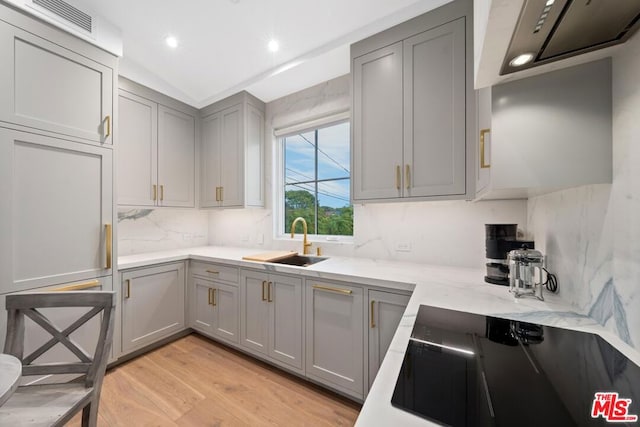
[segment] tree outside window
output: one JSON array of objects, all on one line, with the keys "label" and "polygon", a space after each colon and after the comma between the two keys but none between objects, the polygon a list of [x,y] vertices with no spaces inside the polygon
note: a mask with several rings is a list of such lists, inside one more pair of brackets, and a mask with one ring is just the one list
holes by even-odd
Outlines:
[{"label": "tree outside window", "polygon": [[284,231],[288,232],[294,219],[302,216],[307,221],[309,234],[343,236],[353,236],[353,208],[350,203],[350,132],[349,121],[336,124],[283,137],[284,153]]}]

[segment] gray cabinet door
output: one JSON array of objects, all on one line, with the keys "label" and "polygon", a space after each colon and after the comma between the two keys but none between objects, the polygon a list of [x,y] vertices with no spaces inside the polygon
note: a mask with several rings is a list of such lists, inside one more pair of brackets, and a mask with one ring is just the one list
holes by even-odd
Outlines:
[{"label": "gray cabinet door", "polygon": [[466,186],[466,160],[465,29],[464,17],[419,34],[404,41],[404,168],[403,172],[405,197],[419,197],[464,194]]},{"label": "gray cabinet door", "polygon": [[402,196],[403,134],[403,104],[402,41],[354,59],[352,64],[353,78],[353,114],[352,121],[353,143],[353,165],[352,176],[353,200],[396,198]]},{"label": "gray cabinet door", "polygon": [[0,22],[0,50],[2,59],[0,66],[0,121],[9,122],[33,128],[42,129],[61,134],[81,138],[96,144],[112,144],[113,116],[112,112],[113,70],[86,57],[3,22]]},{"label": "gray cabinet door", "polygon": [[112,149],[0,128],[0,236],[0,292],[5,293],[72,281],[110,275],[112,270],[106,266],[112,245],[108,245],[105,226],[112,224]]},{"label": "gray cabinet door", "polygon": [[200,207],[218,207],[220,204],[219,198],[220,174],[220,164],[221,138],[222,134],[220,113],[216,113],[202,119],[202,137],[200,195]]},{"label": "gray cabinet door", "polygon": [[132,271],[123,272],[121,285],[122,321],[122,349],[124,353],[133,351],[155,342],[185,328],[185,309],[184,305],[185,285],[185,272],[184,263],[171,264]]},{"label": "gray cabinet door", "polygon": [[269,324],[270,328],[269,339],[269,356],[281,362],[299,369],[303,369],[303,334],[302,327],[303,323],[302,314],[302,279],[293,277],[274,275],[269,276],[267,297],[270,307],[270,313]]},{"label": "gray cabinet door", "polygon": [[155,206],[158,197],[157,180],[157,103],[148,100],[125,91],[119,90],[119,115],[118,130],[119,134],[117,167],[118,173],[118,205]]},{"label": "gray cabinet door", "polygon": [[225,110],[221,112],[220,117],[222,124],[221,150],[220,157],[221,161],[220,166],[221,197],[222,207],[231,207],[236,206],[240,207],[244,205],[244,137],[243,133],[244,125],[243,110],[242,105],[237,105]]},{"label": "gray cabinet door", "polygon": [[241,294],[241,319],[240,344],[250,349],[263,354],[268,355],[269,343],[269,312],[270,308],[267,296],[269,278],[268,274],[245,270],[241,270],[240,280]]},{"label": "gray cabinet door", "polygon": [[159,206],[186,207],[195,207],[195,117],[159,104],[158,109],[158,192]]},{"label": "gray cabinet door", "polygon": [[370,388],[402,318],[410,297],[406,295],[370,290],[369,293],[369,361],[369,376],[368,383]]},{"label": "gray cabinet door", "polygon": [[230,342],[239,343],[239,305],[238,290],[237,286],[215,282],[211,291],[211,305],[213,306],[214,320],[212,332],[215,335]]},{"label": "gray cabinet door", "polygon": [[306,291],[306,372],[309,377],[352,395],[362,397],[364,388],[363,379],[363,340],[363,288],[336,283],[313,281],[309,282]]},{"label": "gray cabinet door", "polygon": [[212,333],[214,327],[215,319],[212,300],[212,290],[214,287],[214,283],[209,281],[197,278],[192,278],[192,284],[190,290],[190,326],[197,330],[206,333]]}]

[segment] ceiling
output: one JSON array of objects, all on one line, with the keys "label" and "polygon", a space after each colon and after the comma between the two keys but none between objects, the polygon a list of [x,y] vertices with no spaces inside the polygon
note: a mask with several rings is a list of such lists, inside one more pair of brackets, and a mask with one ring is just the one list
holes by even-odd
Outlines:
[{"label": "ceiling", "polygon": [[[446,3],[451,0],[191,0],[187,1],[169,0],[66,0],[79,8],[102,16],[122,30],[124,55],[120,62],[120,74],[191,105],[199,108],[245,89],[266,102],[349,72],[349,44]],[[178,38],[179,46],[173,50],[166,46],[164,38],[170,34]],[[268,51],[267,44],[272,38],[278,40],[281,49],[275,53]]]}]

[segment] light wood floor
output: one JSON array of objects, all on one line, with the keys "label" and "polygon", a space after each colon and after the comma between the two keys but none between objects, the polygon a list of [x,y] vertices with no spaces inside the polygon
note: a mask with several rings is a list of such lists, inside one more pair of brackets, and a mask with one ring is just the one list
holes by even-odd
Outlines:
[{"label": "light wood floor", "polygon": [[[110,370],[105,377],[100,401],[98,425],[103,426],[260,426],[264,425],[295,426],[336,426],[353,425],[360,409],[360,405],[254,359],[197,335],[192,334]],[[80,420],[78,415],[67,426],[80,426]]]}]

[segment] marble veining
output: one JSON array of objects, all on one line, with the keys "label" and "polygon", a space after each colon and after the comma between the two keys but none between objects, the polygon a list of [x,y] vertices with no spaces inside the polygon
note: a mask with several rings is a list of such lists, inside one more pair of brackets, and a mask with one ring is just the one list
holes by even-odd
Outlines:
[{"label": "marble veining", "polygon": [[118,209],[118,255],[124,255],[197,246],[207,244],[208,238],[208,216],[207,212],[190,209],[177,209],[164,208],[160,209]]},{"label": "marble veining", "polygon": [[118,221],[119,223],[126,220],[137,220],[149,216],[153,211],[153,209],[131,209],[133,210],[118,211]]},{"label": "marble veining", "polygon": [[612,58],[613,153],[613,177],[612,184],[579,187],[529,199],[527,220],[529,231],[533,236],[537,246],[547,255],[549,268],[558,274],[562,298],[583,313],[605,326],[627,344],[638,347],[640,340],[640,212],[640,167],[640,122],[637,118],[640,111],[640,87],[637,82],[637,76],[640,72],[640,38],[636,33]]}]

